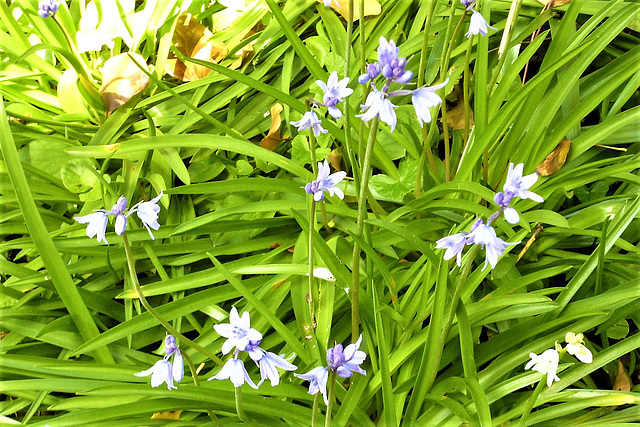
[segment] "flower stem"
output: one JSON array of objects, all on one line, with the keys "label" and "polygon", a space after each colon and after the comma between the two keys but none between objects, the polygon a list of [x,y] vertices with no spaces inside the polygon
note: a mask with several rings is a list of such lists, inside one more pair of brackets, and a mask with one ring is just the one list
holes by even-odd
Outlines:
[{"label": "flower stem", "polygon": [[534,390],[532,396],[528,400],[524,412],[523,412],[518,424],[519,427],[523,427],[526,426],[526,421],[530,413],[533,408],[538,397],[546,384],[542,378]]},{"label": "flower stem", "polygon": [[235,402],[237,415],[240,420],[243,424],[246,420],[245,414],[244,414],[242,406],[242,396],[240,387],[234,387]]},{"label": "flower stem", "polygon": [[[465,57],[464,79],[463,84],[464,111],[465,113],[465,126],[463,139],[465,146],[468,142],[469,135],[470,129],[470,95],[469,90],[471,73],[470,72],[470,59],[473,43],[474,35],[471,35],[468,40],[468,44]],[[464,145],[463,150],[464,152]]]},{"label": "flower stem", "polygon": [[[351,119],[349,99],[351,95],[349,95],[344,98],[344,106],[345,112],[344,117],[345,145],[350,165],[354,173],[357,168],[355,161],[355,156],[352,145],[353,144],[351,130]],[[348,6],[349,8],[346,31],[345,56],[344,76],[347,77],[351,75],[351,53],[353,38],[353,16],[354,0],[349,0]]]},{"label": "flower stem", "polygon": [[[195,386],[200,386],[200,382],[197,375],[197,370],[190,356],[185,352],[181,352],[181,354],[186,361],[192,376],[193,381]],[[219,421],[215,414],[211,410],[207,410],[207,413],[211,419],[216,425],[220,425]]]},{"label": "flower stem", "polygon": [[135,261],[132,254],[130,245],[126,234],[122,234],[122,238],[131,280],[137,293],[139,300],[147,311],[166,329],[168,333],[172,335],[177,339],[203,354],[222,367],[223,361],[210,351],[184,336],[160,315],[149,303],[144,296],[139,284],[135,267]]},{"label": "flower stem", "polygon": [[334,397],[334,388],[336,375],[336,371],[331,371],[329,381],[328,400],[328,404],[326,414],[325,423],[325,427],[330,427],[331,425],[332,412]]},{"label": "flower stem", "polygon": [[[376,139],[379,120],[376,116],[372,121],[361,171],[361,183],[358,200],[358,213],[356,229],[356,236],[362,238],[364,229],[364,225],[367,209],[367,194],[369,177],[371,170],[371,163],[374,145]],[[360,247],[358,243],[354,241],[352,267],[352,285],[351,289],[352,311],[352,338],[355,343],[359,336],[359,292],[360,282],[359,277]]]},{"label": "flower stem", "polygon": [[319,405],[320,395],[319,393],[316,393],[314,397],[312,412],[311,427],[316,427],[317,425],[317,417]]},{"label": "flower stem", "polygon": [[312,201],[309,218],[309,232],[308,249],[309,269],[308,274],[309,276],[307,302],[308,300],[311,323],[311,330],[315,331],[316,323],[315,316],[314,293],[314,257],[315,253],[314,246],[314,235],[316,219],[316,202],[313,198]]}]

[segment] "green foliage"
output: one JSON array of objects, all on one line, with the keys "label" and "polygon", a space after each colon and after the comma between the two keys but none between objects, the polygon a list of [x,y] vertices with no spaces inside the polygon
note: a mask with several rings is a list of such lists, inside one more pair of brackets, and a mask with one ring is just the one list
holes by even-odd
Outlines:
[{"label": "green foliage", "polygon": [[[292,356],[300,374],[325,363],[326,348],[352,342],[354,275],[367,374],[335,383],[334,425],[568,425],[602,425],[640,422],[638,378],[640,349],[640,176],[640,66],[639,5],[633,1],[575,0],[547,11],[537,0],[482,0],[475,6],[497,29],[485,37],[464,38],[469,19],[459,1],[381,1],[382,13],[355,22],[350,45],[346,19],[317,1],[249,2],[233,25],[214,32],[212,40],[224,42],[230,51],[221,61],[181,53],[172,42],[180,12],[186,11],[209,28],[219,28],[235,2],[96,1],[97,22],[90,21],[85,2],[61,2],[55,18],[40,19],[35,2],[0,2],[0,144],[3,154],[0,163],[0,331],[0,422],[42,425],[162,425],[168,420],[150,418],[155,413],[181,410],[181,425],[237,423],[234,387],[227,381],[205,381],[220,369],[213,359],[183,342],[179,344],[196,366],[174,390],[149,387],[148,379],[133,376],[159,359],[165,330],[139,302],[121,237],[108,228],[108,246],[89,239],[74,218],[113,205],[121,194],[132,204],[164,192],[155,241],[132,215],[126,232],[142,292],[160,316],[186,337],[219,357],[223,339],[213,329],[233,307],[251,312],[252,327],[263,333],[263,349]],[[366,91],[356,81],[365,62],[376,62],[379,36],[395,40],[414,74],[430,86],[450,77],[442,107],[432,109],[433,121],[420,130],[412,107],[400,105],[396,131],[381,123],[372,154],[373,170],[365,199],[358,200],[366,141],[372,126],[356,117]],[[546,201],[517,200],[520,224],[495,221],[499,236],[512,243],[494,270],[484,268],[483,249],[466,249],[461,268],[435,248],[436,239],[469,229],[477,216],[485,219],[497,210],[492,194],[501,189],[509,163],[523,163],[530,174],[565,137],[572,141],[566,162],[556,173],[540,178],[534,190]],[[315,401],[302,381],[284,372],[280,386],[242,387],[245,417],[263,425],[310,425]],[[145,59],[150,84],[109,115],[101,96],[102,68],[109,58],[129,51]],[[307,111],[307,98],[322,99],[316,83],[336,70],[342,79],[347,68],[353,90],[340,120],[321,117],[328,133],[316,139],[289,124]],[[595,360],[588,365],[567,354],[560,359],[559,381],[547,388],[541,373],[523,370],[530,357],[563,342],[568,331],[584,333]],[[314,178],[315,161],[329,159],[348,173],[344,200],[327,196],[310,225],[311,200],[302,188]],[[329,267],[337,282],[314,280],[316,325],[312,325],[307,294],[311,231],[316,267]],[[164,73],[174,57],[212,71],[198,80],[182,81]],[[259,145],[271,126],[270,109],[277,102],[284,106],[278,146],[272,152]],[[453,111],[463,105],[466,60],[472,118],[468,131]],[[246,358],[249,374],[257,379],[258,368]],[[324,422],[326,409],[321,398],[317,422]],[[81,52],[83,44],[99,40],[92,50]]]}]

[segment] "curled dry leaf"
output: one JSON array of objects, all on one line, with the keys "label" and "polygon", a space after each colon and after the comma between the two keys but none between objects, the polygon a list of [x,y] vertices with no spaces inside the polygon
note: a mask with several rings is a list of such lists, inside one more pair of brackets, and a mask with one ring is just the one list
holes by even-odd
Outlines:
[{"label": "curled dry leaf", "polygon": [[138,66],[131,58],[132,56],[138,64],[148,70],[146,63],[143,57],[136,53],[123,53],[113,57],[106,61],[102,70],[103,81],[99,92],[107,105],[107,116],[117,108],[123,105],[135,95],[143,90],[149,82],[149,78]]},{"label": "curled dry leaf", "polygon": [[[365,0],[364,9],[364,16],[378,16],[381,12],[381,6],[379,0]],[[337,5],[335,0],[332,0],[331,4],[331,8],[338,12],[346,21],[348,19],[349,11],[349,0],[339,0],[340,7]],[[353,22],[359,20],[360,14],[360,0],[354,0]],[[322,3],[325,3],[321,0],[318,0]]]},{"label": "curled dry leaf", "polygon": [[618,370],[613,389],[619,391],[624,391],[629,392],[632,386],[631,381],[625,370],[623,365],[619,359],[618,364]]},{"label": "curled dry leaf", "polygon": [[283,110],[283,106],[279,103],[275,103],[270,109],[270,113],[272,120],[271,124],[270,129],[266,137],[261,140],[260,145],[261,147],[271,151],[275,150],[281,140],[280,135],[280,129],[282,120],[280,115]]},{"label": "curled dry leaf", "polygon": [[329,161],[333,168],[337,171],[342,171],[341,167],[342,151],[339,149],[336,149],[332,150],[329,156]]},{"label": "curled dry leaf", "polygon": [[[454,130],[465,130],[465,111],[463,99],[459,99],[459,101],[452,109],[448,110],[447,115],[447,121],[449,126]],[[469,129],[473,128],[474,122],[473,110],[470,107],[469,111],[470,115],[469,122]]]},{"label": "curled dry leaf", "polygon": [[556,172],[564,165],[571,145],[571,140],[564,138],[558,145],[546,158],[542,163],[537,166],[536,170],[539,175],[544,176],[550,175]]},{"label": "curled dry leaf", "polygon": [[[178,19],[173,37],[173,42],[176,48],[186,57],[217,63],[223,60],[228,55],[228,48],[224,42],[211,40],[213,36],[212,32],[194,18],[191,14],[184,12]],[[207,76],[211,70],[204,66],[190,62],[186,64],[181,61],[177,58],[170,58],[167,62],[165,71],[172,76],[183,81],[192,81],[200,79]]]}]

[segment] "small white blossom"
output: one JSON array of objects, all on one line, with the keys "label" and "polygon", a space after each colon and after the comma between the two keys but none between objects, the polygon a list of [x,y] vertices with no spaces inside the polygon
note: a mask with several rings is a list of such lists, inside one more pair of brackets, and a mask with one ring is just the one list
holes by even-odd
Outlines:
[{"label": "small white blossom", "polygon": [[593,359],[593,356],[591,352],[583,343],[583,334],[581,333],[576,334],[572,332],[567,332],[565,339],[567,345],[566,349],[569,354],[575,356],[579,360],[584,363],[592,363]]},{"label": "small white blossom", "polygon": [[557,371],[559,362],[559,355],[557,350],[553,349],[548,349],[540,355],[536,355],[535,353],[530,353],[531,360],[526,364],[525,369],[531,369],[547,375],[547,386],[551,386],[554,381],[560,381],[560,379],[557,375]]},{"label": "small white blossom", "polygon": [[216,332],[227,339],[222,346],[222,350],[223,354],[227,354],[235,347],[240,351],[247,351],[247,348],[253,343],[259,343],[262,339],[262,334],[256,330],[250,327],[250,317],[249,313],[245,311],[241,317],[239,317],[236,307],[232,307],[229,316],[230,323],[213,325]]}]

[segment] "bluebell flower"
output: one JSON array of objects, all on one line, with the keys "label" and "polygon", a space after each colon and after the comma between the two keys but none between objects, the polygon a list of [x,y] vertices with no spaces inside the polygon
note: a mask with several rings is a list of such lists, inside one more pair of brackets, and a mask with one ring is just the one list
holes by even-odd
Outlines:
[{"label": "bluebell flower", "polygon": [[522,163],[514,166],[514,164],[510,163],[506,180],[503,189],[505,193],[511,193],[515,197],[519,197],[522,199],[529,199],[540,203],[544,201],[544,199],[536,193],[529,191],[529,188],[535,184],[538,178],[538,174],[535,172],[526,176],[523,176],[523,170],[524,164]]},{"label": "bluebell flower", "polygon": [[481,14],[475,10],[471,9],[473,13],[470,19],[470,24],[468,32],[466,33],[466,37],[470,37],[471,35],[475,35],[480,34],[484,36],[488,33],[488,29],[496,30],[496,28],[490,26]]},{"label": "bluebell flower", "polygon": [[293,371],[297,369],[296,365],[291,364],[288,360],[283,357],[284,355],[279,356],[273,353],[262,350],[263,354],[258,363],[260,369],[261,379],[257,386],[259,386],[267,379],[269,379],[272,386],[277,386],[280,381],[280,375],[277,369],[278,368],[288,371]]},{"label": "bluebell flower", "polygon": [[366,352],[359,350],[362,339],[362,335],[359,336],[358,342],[348,345],[344,350],[342,344],[338,344],[333,348],[327,350],[327,360],[329,365],[329,369],[336,371],[337,375],[344,378],[348,378],[353,376],[354,371],[366,376],[366,372],[359,365],[363,363],[366,358]]},{"label": "bluebell flower", "polygon": [[328,378],[328,368],[322,366],[318,366],[305,374],[293,374],[297,377],[301,379],[309,382],[309,394],[314,395],[318,393],[319,390],[322,395],[325,403],[328,405],[327,391],[326,387]]},{"label": "bluebell flower", "polygon": [[97,242],[103,242],[108,245],[108,242],[105,236],[107,223],[108,223],[108,216],[105,212],[101,211],[96,211],[96,212],[86,215],[78,217],[74,217],[75,220],[83,224],[88,223],[86,230],[86,234],[90,239],[97,235]]},{"label": "bluebell flower", "polygon": [[213,325],[216,332],[227,339],[222,346],[222,350],[223,354],[228,354],[235,346],[238,351],[245,351],[250,346],[251,342],[260,342],[262,339],[262,334],[256,330],[250,327],[250,317],[249,313],[245,311],[241,317],[239,317],[236,307],[232,307],[229,318],[230,323]]},{"label": "bluebell flower", "polygon": [[494,201],[500,206],[504,213],[505,220],[511,224],[517,224],[519,221],[519,214],[514,208],[509,206],[509,205],[513,198],[513,192],[507,192],[505,193],[501,192],[497,192],[494,197]]},{"label": "bluebell flower", "polygon": [[444,82],[434,86],[428,87],[422,87],[413,91],[412,99],[412,103],[415,109],[418,120],[421,127],[423,126],[423,123],[430,123],[431,119],[430,108],[435,107],[442,103],[442,99],[434,92],[437,90],[445,87],[449,80],[448,77]]},{"label": "bluebell flower", "polygon": [[381,74],[382,70],[380,63],[376,62],[377,63],[367,64],[367,73],[360,75],[358,80],[360,84],[364,84],[376,78]]},{"label": "bluebell flower", "polygon": [[340,7],[340,3],[336,0],[323,0],[323,4],[327,7],[331,6],[332,2],[335,2],[338,7]]},{"label": "bluebell flower", "polygon": [[43,0],[39,2],[38,14],[43,18],[53,17],[58,11],[59,6],[57,0]]},{"label": "bluebell flower", "polygon": [[462,251],[468,243],[467,238],[468,233],[462,232],[463,233],[458,233],[439,239],[436,243],[436,249],[446,249],[444,256],[445,261],[457,256],[457,265],[461,267],[461,261]]},{"label": "bluebell flower", "polygon": [[115,231],[117,235],[122,235],[126,229],[127,221],[127,217],[123,214],[126,209],[128,201],[124,196],[120,196],[116,203],[112,207],[111,211],[106,211],[107,215],[116,216],[115,225]]},{"label": "bluebell flower", "polygon": [[246,381],[252,388],[257,389],[258,387],[250,378],[246,370],[242,361],[236,358],[234,358],[227,361],[220,372],[216,375],[208,379],[208,381],[215,379],[220,380],[230,379],[234,386],[238,387],[242,386]]},{"label": "bluebell flower", "polygon": [[347,87],[349,81],[348,77],[338,81],[338,73],[334,70],[330,75],[326,84],[320,80],[315,81],[324,92],[323,101],[324,104],[328,109],[329,114],[336,119],[341,118],[342,114],[340,110],[335,106],[346,97],[353,93],[353,89]]},{"label": "bluebell flower", "polygon": [[161,227],[158,221],[158,214],[161,208],[158,204],[158,202],[163,195],[162,190],[156,197],[148,201],[140,202],[132,207],[126,216],[127,217],[135,212],[149,233],[151,238],[155,240],[154,236],[151,229],[157,230]]},{"label": "bluebell flower", "polygon": [[321,121],[313,110],[305,113],[302,118],[298,121],[293,121],[289,123],[293,125],[300,131],[308,129],[312,129],[315,136],[317,137],[324,133],[329,132],[321,126]]},{"label": "bluebell flower", "polygon": [[399,49],[393,40],[387,41],[385,37],[381,36],[379,40],[378,55],[378,60],[382,68],[386,66],[391,66],[394,60],[398,60],[399,56]]},{"label": "bluebell flower", "polygon": [[388,99],[386,94],[375,89],[369,94],[364,105],[361,105],[363,113],[355,116],[360,118],[364,121],[369,121],[378,116],[381,121],[388,124],[391,128],[391,133],[394,130],[397,122],[397,117],[394,108],[398,108]]},{"label": "bluebell flower", "polygon": [[346,172],[342,171],[339,171],[329,175],[330,170],[328,162],[325,158],[324,162],[318,162],[318,174],[316,180],[306,185],[305,188],[306,193],[313,194],[315,201],[321,201],[324,197],[324,191],[328,191],[331,196],[336,195],[342,200],[344,197],[344,193],[340,188],[336,186],[339,183],[346,177]]},{"label": "bluebell flower", "polygon": [[460,0],[462,4],[466,7],[467,7],[474,3],[475,0]]},{"label": "bluebell flower", "polygon": [[486,224],[480,219],[479,219],[472,230],[467,237],[467,242],[480,245],[486,251],[486,260],[483,269],[486,269],[487,265],[491,265],[492,270],[497,264],[498,258],[503,255],[507,246],[517,244],[521,242],[508,243],[497,237],[495,230],[491,225]]},{"label": "bluebell flower", "polygon": [[177,345],[176,346],[175,338],[171,335],[167,335],[165,339],[165,360],[168,360],[169,357],[173,355],[173,360],[172,369],[173,377],[174,381],[179,382],[184,378],[184,364],[183,357]]},{"label": "bluebell flower", "polygon": [[151,375],[151,387],[157,387],[162,384],[166,383],[169,390],[178,388],[173,385],[173,372],[171,363],[164,359],[160,359],[152,367],[148,369],[134,374],[135,376],[142,377],[146,376]]}]

